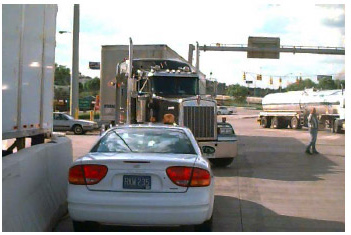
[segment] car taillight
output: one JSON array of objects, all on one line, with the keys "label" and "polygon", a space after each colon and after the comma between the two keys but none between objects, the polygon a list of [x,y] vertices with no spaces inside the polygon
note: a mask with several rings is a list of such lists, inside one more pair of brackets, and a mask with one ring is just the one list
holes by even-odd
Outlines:
[{"label": "car taillight", "polygon": [[206,170],[200,168],[184,167],[177,166],[175,167],[171,167],[167,168],[166,172],[168,176],[171,180],[174,183],[179,186],[188,187],[200,187],[209,186],[211,181],[211,177],[209,172]]},{"label": "car taillight", "polygon": [[99,182],[106,176],[108,169],[106,166],[102,165],[77,165],[72,167],[71,167],[69,171],[69,182],[70,184],[83,185],[91,185],[96,184]]},{"label": "car taillight", "polygon": [[211,177],[210,178],[210,173],[206,170],[199,168],[194,168],[190,185],[192,187],[201,187],[210,185]]}]

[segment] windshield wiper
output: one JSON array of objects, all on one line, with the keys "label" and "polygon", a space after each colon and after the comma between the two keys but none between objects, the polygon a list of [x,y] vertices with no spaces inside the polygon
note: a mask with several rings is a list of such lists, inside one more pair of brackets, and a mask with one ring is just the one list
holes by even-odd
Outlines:
[{"label": "windshield wiper", "polygon": [[122,137],[115,131],[114,132],[123,142],[128,148],[131,152],[135,152],[133,151],[132,150]]}]

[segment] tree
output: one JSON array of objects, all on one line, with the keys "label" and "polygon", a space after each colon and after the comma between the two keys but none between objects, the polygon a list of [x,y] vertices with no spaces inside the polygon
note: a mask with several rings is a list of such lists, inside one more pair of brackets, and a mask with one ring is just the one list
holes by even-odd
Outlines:
[{"label": "tree", "polygon": [[227,95],[232,96],[239,102],[245,102],[246,100],[247,95],[248,97],[248,92],[249,92],[248,88],[244,86],[240,86],[239,84],[234,84],[236,85],[229,85],[227,91]]},{"label": "tree", "polygon": [[318,88],[320,88],[322,90],[330,90],[337,89],[337,85],[333,79],[331,78],[324,77],[319,80],[319,83]]},{"label": "tree", "polygon": [[61,85],[65,86],[66,85],[70,85],[70,69],[68,68],[65,67],[67,66],[57,65],[55,62],[55,66],[54,83],[56,85]]},{"label": "tree", "polygon": [[294,83],[287,86],[286,90],[289,91],[293,91],[304,90],[306,88],[310,88],[317,87],[317,84],[315,83],[310,79],[305,79],[303,80],[299,80],[299,81]]},{"label": "tree", "polygon": [[334,80],[336,85],[336,89],[343,89],[341,88],[345,89],[345,80],[341,80],[337,79],[338,80]]},{"label": "tree", "polygon": [[84,84],[84,89],[87,91],[98,91],[100,88],[100,79],[97,77],[95,77],[95,78],[88,81]]},{"label": "tree", "polygon": [[80,81],[79,84],[79,93],[83,92],[84,91],[84,87],[82,83]]}]

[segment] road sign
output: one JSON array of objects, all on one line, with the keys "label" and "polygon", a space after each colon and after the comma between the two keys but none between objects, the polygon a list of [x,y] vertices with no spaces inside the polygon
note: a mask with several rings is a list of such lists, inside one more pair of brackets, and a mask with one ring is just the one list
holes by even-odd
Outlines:
[{"label": "road sign", "polygon": [[100,68],[100,62],[89,62],[89,68],[95,70],[99,70]]},{"label": "road sign", "polygon": [[246,84],[252,84],[254,82],[252,81],[246,81]]},{"label": "road sign", "polygon": [[247,58],[262,58],[275,59],[279,59],[280,42],[280,38],[270,37],[251,37],[251,35],[248,39],[248,47]]},{"label": "road sign", "polygon": [[318,81],[323,78],[332,79],[332,76],[330,75],[317,75],[317,79]]}]

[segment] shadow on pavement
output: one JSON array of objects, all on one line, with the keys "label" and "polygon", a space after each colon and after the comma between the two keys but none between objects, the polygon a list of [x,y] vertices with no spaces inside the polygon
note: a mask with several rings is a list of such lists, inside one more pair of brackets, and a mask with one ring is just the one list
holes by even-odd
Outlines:
[{"label": "shadow on pavement", "polygon": [[68,131],[66,132],[62,132],[69,136],[99,136],[100,134],[101,133],[96,131],[92,132],[87,132],[81,135],[76,135],[72,132]]},{"label": "shadow on pavement", "polygon": [[218,177],[231,177],[235,176],[255,178],[286,181],[314,181],[321,180],[321,175],[337,173],[338,171],[335,169],[337,165],[322,154],[315,155],[309,155],[305,153],[306,145],[295,139],[287,137],[282,138],[263,136],[239,136],[239,152],[238,156],[228,168],[219,168],[213,167],[214,174]]},{"label": "shadow on pavement", "polygon": [[[234,197],[215,195],[214,209],[213,230],[215,232],[249,232],[268,231],[273,232],[277,231],[286,232],[299,232],[303,231],[306,232],[327,231],[332,232],[345,231],[345,224],[341,222],[318,220],[296,217],[277,214],[277,213],[259,204],[250,201],[240,200]],[[155,227],[121,226],[100,226],[98,231],[105,232],[193,232],[193,226],[167,227]],[[66,232],[73,231],[72,222],[68,215],[67,215],[64,221],[59,228],[57,228],[53,231],[62,232]]]},{"label": "shadow on pavement", "polygon": [[214,231],[224,231],[231,232],[235,231],[240,232],[251,232],[268,231],[273,232],[277,231],[286,232],[298,232],[302,231],[306,232],[319,231],[331,231],[335,232],[340,231],[345,231],[345,224],[341,222],[318,220],[296,217],[277,214],[277,213],[259,204],[244,200],[239,200],[238,198],[225,196],[215,196],[214,227]]}]

